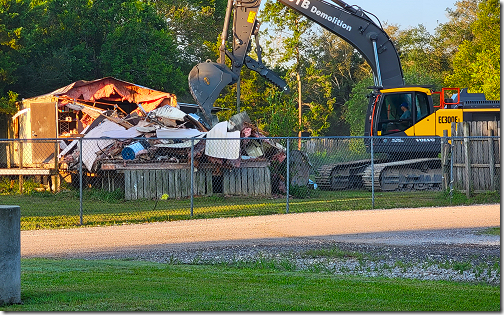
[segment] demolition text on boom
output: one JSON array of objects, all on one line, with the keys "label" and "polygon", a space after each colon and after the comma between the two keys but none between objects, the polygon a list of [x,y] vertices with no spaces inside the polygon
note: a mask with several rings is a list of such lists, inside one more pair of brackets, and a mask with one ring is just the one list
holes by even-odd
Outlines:
[{"label": "demolition text on boom", "polygon": [[335,17],[330,16],[324,12],[323,12],[319,10],[314,6],[313,5],[310,11],[313,13],[314,13],[322,18],[326,19],[327,21],[331,22],[344,29],[348,31],[351,31],[352,27],[351,26],[346,24],[341,20]]},{"label": "demolition text on boom", "polygon": [[296,5],[301,7],[301,8],[309,10],[310,12],[315,14],[328,21],[333,23],[342,28],[348,31],[351,31],[352,27],[336,17],[331,16],[324,12],[319,10],[317,7],[313,6],[312,5],[310,9],[310,1],[308,0],[289,0],[289,2],[295,2]]}]

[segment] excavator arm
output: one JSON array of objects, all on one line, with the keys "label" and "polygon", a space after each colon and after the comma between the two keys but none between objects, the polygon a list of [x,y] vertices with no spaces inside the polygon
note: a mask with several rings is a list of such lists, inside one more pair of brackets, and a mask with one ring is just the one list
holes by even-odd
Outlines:
[{"label": "excavator arm", "polygon": [[[266,68],[261,59],[261,49],[258,42],[257,36],[259,28],[257,17],[261,0],[228,0],[225,22],[221,38],[220,55],[218,62],[206,61],[195,66],[189,74],[189,85],[191,93],[201,109],[208,123],[212,125],[211,114],[213,104],[224,87],[237,82],[243,65],[257,72],[262,76],[285,91],[288,91],[288,86],[278,75]],[[319,0],[277,0],[283,4],[295,10],[351,44],[364,57],[371,67],[375,78],[375,85],[386,88],[404,86],[404,81],[401,65],[397,51],[385,31],[377,25],[359,8],[351,6],[340,0],[333,0],[334,4]],[[232,53],[226,49],[229,21],[233,12],[232,45]],[[251,35],[256,35],[256,50],[258,57],[257,61],[249,56]],[[225,55],[231,60],[231,69],[225,65]]]},{"label": "excavator arm", "polygon": [[[259,24],[256,18],[260,6],[261,0],[228,0],[226,15],[223,30],[221,37],[220,56],[218,62],[213,62],[208,60],[195,66],[189,74],[189,86],[192,95],[200,107],[207,122],[212,126],[211,111],[215,101],[224,87],[237,82],[243,65],[257,72],[262,76],[288,93],[288,87],[285,81],[263,64],[261,58],[261,50],[257,36],[259,29]],[[233,13],[232,44],[232,53],[226,49],[226,45],[228,34],[228,29],[231,13]],[[258,57],[258,61],[247,55],[250,49],[250,42],[252,34],[256,36],[256,50]],[[225,65],[225,57],[229,58],[231,62],[231,69]]]}]

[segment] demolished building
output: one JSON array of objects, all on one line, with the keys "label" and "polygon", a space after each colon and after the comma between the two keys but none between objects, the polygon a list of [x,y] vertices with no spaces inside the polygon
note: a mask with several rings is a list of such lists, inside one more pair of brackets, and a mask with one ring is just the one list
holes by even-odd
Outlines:
[{"label": "demolished building", "polygon": [[[283,163],[286,156],[285,149],[278,143],[267,138],[254,126],[245,112],[234,115],[229,121],[217,122],[210,126],[193,106],[180,106],[173,94],[158,91],[109,77],[93,81],[79,81],[45,95],[23,101],[22,108],[13,118],[17,121],[16,139],[58,139],[58,143],[41,141],[12,143],[9,167],[48,169],[55,169],[51,174],[53,185],[59,176],[75,184],[80,166],[86,172],[87,185],[111,191],[122,189],[127,200],[147,198],[156,199],[164,195],[174,198],[182,198],[192,195],[211,195],[215,193],[223,193],[227,195],[270,195],[275,192],[285,193],[285,175],[271,170],[270,165]],[[191,177],[194,184],[192,192],[190,187]]]}]

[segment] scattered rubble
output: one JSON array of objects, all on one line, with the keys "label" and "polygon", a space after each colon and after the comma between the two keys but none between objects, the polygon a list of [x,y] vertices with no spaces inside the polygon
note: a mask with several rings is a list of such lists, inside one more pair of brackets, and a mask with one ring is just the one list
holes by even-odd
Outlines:
[{"label": "scattered rubble", "polygon": [[[16,137],[29,139],[33,133],[39,138],[51,138],[58,137],[60,142],[60,152],[58,156],[59,169],[75,175],[79,172],[81,149],[83,170],[89,174],[100,174],[100,172],[115,170],[114,165],[120,165],[122,169],[157,169],[172,168],[173,164],[179,164],[182,169],[191,163],[191,156],[195,168],[202,166],[212,170],[212,176],[222,176],[223,170],[231,170],[243,167],[271,168],[271,193],[285,193],[286,170],[285,165],[286,149],[277,142],[266,137],[252,122],[246,112],[241,112],[233,116],[227,121],[218,122],[214,114],[211,122],[204,118],[201,110],[186,104],[180,107],[174,94],[157,91],[113,78],[109,77],[93,81],[78,81],[50,93],[30,99],[23,100],[22,109],[14,116],[20,129]],[[55,110],[55,128],[51,127],[34,131],[37,126],[32,123],[33,118],[42,112]],[[296,184],[308,185],[308,178],[301,177],[295,180]],[[305,164],[299,168],[306,170]],[[53,113],[46,113],[50,118]],[[57,135],[52,134],[56,128]],[[45,130],[52,131],[41,134]],[[304,159],[298,159],[303,164]],[[85,139],[82,143],[79,138]]]}]

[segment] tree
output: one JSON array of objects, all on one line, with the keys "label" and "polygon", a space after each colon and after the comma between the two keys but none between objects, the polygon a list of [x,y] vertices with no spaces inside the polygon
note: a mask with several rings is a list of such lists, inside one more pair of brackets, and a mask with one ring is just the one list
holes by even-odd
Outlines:
[{"label": "tree", "polygon": [[26,27],[26,22],[30,20],[29,15],[31,10],[30,5],[27,1],[15,0],[17,1],[2,1],[0,4],[0,114],[11,114],[17,111],[16,103],[18,94],[10,90],[10,86],[17,80],[16,72],[19,66],[18,61],[20,57],[21,40],[24,35]]},{"label": "tree", "polygon": [[264,120],[268,122],[262,126],[269,136],[274,137],[285,137],[294,136],[299,132],[298,113],[296,109],[296,100],[295,96],[287,97],[278,91],[268,96],[267,100],[269,104],[265,111]]},{"label": "tree", "polygon": [[215,59],[215,54],[217,51],[224,20],[227,3],[227,0],[212,0],[208,1],[198,0],[155,0],[157,11],[166,19],[170,33],[174,34],[181,58],[186,61],[190,67],[207,59]]},{"label": "tree", "polygon": [[425,72],[442,80],[443,75],[450,71],[450,55],[442,44],[438,37],[430,34],[423,25],[418,25],[420,26],[407,29],[403,31],[397,31],[395,43],[400,54],[402,66],[404,71]]},{"label": "tree", "polygon": [[99,55],[99,59],[103,74],[107,76],[113,76],[127,81],[134,82],[154,88],[178,94],[187,91],[186,77],[181,69],[181,65],[174,38],[169,32],[161,18],[157,15],[154,7],[144,2],[124,2],[118,9],[117,16],[128,17],[121,23],[117,23],[112,31],[106,35]]},{"label": "tree", "polygon": [[345,102],[348,101],[350,93],[357,82],[368,76],[372,70],[362,57],[350,44],[334,34],[324,29],[320,36],[313,37],[312,48],[309,53],[310,59],[314,61],[314,65],[326,79],[324,84],[329,86],[324,90],[331,93],[325,94],[325,99],[319,98],[318,104],[327,104],[326,109],[332,109],[331,115],[327,116],[327,127],[324,131],[323,135],[348,135],[349,132],[348,125],[342,117],[342,112]]},{"label": "tree", "polygon": [[471,25],[477,18],[478,4],[483,0],[460,0],[455,2],[455,9],[447,8],[447,13],[450,20],[446,23],[440,24],[436,29],[436,40],[440,41],[440,46],[442,46],[448,54],[452,55],[456,52],[458,47],[463,41],[467,40],[471,41],[474,37],[471,30]]},{"label": "tree", "polygon": [[333,111],[334,100],[332,96],[332,86],[330,82],[330,75],[317,65],[318,57],[310,52],[314,40],[317,36],[312,29],[313,23],[305,17],[280,3],[267,0],[263,12],[262,19],[272,27],[274,32],[267,43],[269,48],[268,57],[274,64],[283,66],[287,69],[286,80],[296,93],[298,106],[298,124],[301,128],[299,135],[304,131],[316,136],[322,135],[330,126],[329,119]]},{"label": "tree", "polygon": [[[290,35],[277,43],[282,51],[282,54],[277,54],[279,57],[277,61],[280,64],[293,63],[287,72],[288,77],[295,76],[298,104],[298,123],[301,127],[303,124],[302,118],[303,104],[301,73],[304,61],[302,53],[306,46],[302,36],[309,32],[311,25],[310,21],[298,13],[282,4],[268,0],[265,5],[262,17],[265,22],[271,23],[275,32],[278,33],[286,30],[290,31]],[[298,134],[301,138],[302,131],[301,129]]]},{"label": "tree", "polygon": [[139,0],[105,0],[101,1],[81,0],[49,0],[39,5],[40,10],[33,11],[31,24],[22,40],[21,58],[19,58],[16,73],[18,80],[11,85],[12,90],[17,92],[23,97],[30,97],[51,91],[77,80],[92,80],[106,76],[114,76],[120,79],[162,90],[173,92],[187,91],[187,84],[181,83],[186,80],[181,69],[182,62],[177,52],[174,38],[170,33],[164,19],[158,15],[156,9],[152,3]]},{"label": "tree", "polygon": [[500,99],[500,3],[496,0],[487,0],[481,2],[478,6],[477,19],[470,24],[471,26],[472,39],[465,39],[460,45],[453,58],[453,73],[447,76],[444,83],[451,87],[469,87],[469,92],[480,92],[485,93],[487,99]]}]

